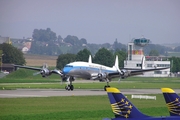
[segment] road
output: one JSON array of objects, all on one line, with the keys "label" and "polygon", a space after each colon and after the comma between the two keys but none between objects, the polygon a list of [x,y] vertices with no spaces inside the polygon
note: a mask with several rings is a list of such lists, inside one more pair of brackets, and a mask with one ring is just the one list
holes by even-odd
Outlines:
[{"label": "road", "polygon": [[[108,94],[104,91],[99,89],[94,90],[89,89],[87,90],[81,89],[77,89],[73,91],[68,91],[61,89],[18,89],[16,90],[0,90],[0,98],[10,98],[27,97],[43,97],[60,96],[75,96],[98,95],[105,95]],[[120,91],[124,94],[162,94],[161,89],[121,89]],[[180,89],[175,89],[173,90],[177,93],[180,93]]]}]

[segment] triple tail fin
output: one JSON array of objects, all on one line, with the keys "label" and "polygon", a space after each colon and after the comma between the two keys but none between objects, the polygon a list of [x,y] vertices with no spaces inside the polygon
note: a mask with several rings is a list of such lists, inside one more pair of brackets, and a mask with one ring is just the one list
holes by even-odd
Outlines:
[{"label": "triple tail fin", "polygon": [[106,88],[107,92],[110,102],[112,110],[115,115],[115,118],[137,118],[141,119],[143,118],[147,118],[150,116],[145,115],[142,113],[129,101],[118,89],[114,88]]},{"label": "triple tail fin", "polygon": [[164,98],[166,102],[167,107],[168,107],[169,112],[171,116],[180,116],[180,98],[175,92],[175,91],[169,88],[161,88],[162,92],[163,92]]},{"label": "triple tail fin", "polygon": [[114,66],[119,68],[119,62],[117,54],[116,56],[115,62]]},{"label": "triple tail fin", "polygon": [[90,54],[89,56],[88,63],[92,63],[92,59]]},{"label": "triple tail fin", "polygon": [[113,68],[114,68],[121,74],[122,74],[120,69],[119,68],[119,64],[118,55],[116,55],[115,63],[114,64]]},{"label": "triple tail fin", "polygon": [[145,69],[145,56],[142,57],[141,65],[141,69]]}]

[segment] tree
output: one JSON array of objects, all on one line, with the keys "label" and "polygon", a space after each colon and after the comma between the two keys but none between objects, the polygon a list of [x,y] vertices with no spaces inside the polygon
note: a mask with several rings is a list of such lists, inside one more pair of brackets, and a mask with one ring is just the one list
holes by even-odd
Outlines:
[{"label": "tree", "polygon": [[26,63],[25,60],[25,59],[23,55],[22,51],[19,50],[15,47],[9,44],[5,43],[1,44],[0,45],[0,50],[4,51],[3,52],[2,59],[3,61],[1,62],[5,63],[9,63],[13,64],[24,65]]},{"label": "tree", "polygon": [[119,67],[124,67],[124,60],[126,60],[127,54],[125,51],[119,50],[117,51],[116,51],[114,55],[118,55],[119,63]]},{"label": "tree", "polygon": [[57,40],[60,41],[64,40],[63,39],[59,34]]},{"label": "tree", "polygon": [[72,45],[78,45],[79,40],[78,37],[69,35],[64,39],[64,42],[69,43]]},{"label": "tree", "polygon": [[114,65],[114,61],[115,59],[112,53],[106,49],[104,48],[100,48],[102,49],[99,49],[97,53],[96,53],[94,58],[94,62],[100,64],[111,67]]},{"label": "tree", "polygon": [[87,44],[87,40],[83,38],[81,39],[80,40],[82,44]]},{"label": "tree", "polygon": [[171,72],[179,72],[180,70],[180,58],[178,57],[172,57],[171,59],[170,57],[171,65]]},{"label": "tree", "polygon": [[151,50],[149,54],[149,56],[159,56],[159,52],[156,50]]},{"label": "tree", "polygon": [[75,54],[71,54],[67,53],[69,54],[63,54],[59,55],[57,61],[56,66],[58,69],[62,69],[65,65],[71,62],[74,62],[75,61],[76,55]]},{"label": "tree", "polygon": [[100,46],[101,45],[93,44],[87,44],[87,49],[88,47],[92,55],[95,55],[98,50],[99,50]]},{"label": "tree", "polygon": [[114,42],[112,46],[115,51],[119,50],[126,49],[126,45],[124,45],[118,42],[116,37],[116,40]]},{"label": "tree", "polygon": [[145,54],[148,55],[149,55],[149,53],[153,50],[159,51],[158,52],[159,54],[164,55],[165,55],[167,51],[172,51],[172,48],[163,46],[156,44],[148,44],[148,45],[143,48],[145,49],[143,49]]},{"label": "tree", "polygon": [[76,60],[79,61],[83,61],[88,62],[89,55],[91,55],[91,52],[85,48],[85,49],[79,51],[76,56]]},{"label": "tree", "polygon": [[78,46],[82,46],[83,44],[87,44],[87,43],[86,39],[83,38],[79,40],[78,37],[69,35],[65,38],[64,37],[64,41],[65,43],[69,43],[73,46],[76,46],[74,45]]},{"label": "tree", "polygon": [[55,32],[51,31],[51,29],[49,28],[45,29],[47,30],[42,29],[38,30],[39,29],[34,29],[32,37],[33,37],[33,40],[38,41],[45,42],[49,41],[53,41],[57,40],[57,37]]}]

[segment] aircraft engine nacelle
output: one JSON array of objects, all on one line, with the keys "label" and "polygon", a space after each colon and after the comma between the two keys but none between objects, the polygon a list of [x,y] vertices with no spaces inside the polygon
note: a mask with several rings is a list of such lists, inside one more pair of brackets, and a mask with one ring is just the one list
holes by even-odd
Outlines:
[{"label": "aircraft engine nacelle", "polygon": [[98,77],[101,81],[102,80],[107,78],[107,74],[105,73],[98,73]]},{"label": "aircraft engine nacelle", "polygon": [[42,69],[40,72],[43,78],[44,77],[51,75],[51,71],[50,70],[46,68],[47,69]]},{"label": "aircraft engine nacelle", "polygon": [[129,76],[130,76],[130,71],[128,71],[124,69],[122,71],[121,69],[122,76],[121,74],[121,78],[125,78]]}]

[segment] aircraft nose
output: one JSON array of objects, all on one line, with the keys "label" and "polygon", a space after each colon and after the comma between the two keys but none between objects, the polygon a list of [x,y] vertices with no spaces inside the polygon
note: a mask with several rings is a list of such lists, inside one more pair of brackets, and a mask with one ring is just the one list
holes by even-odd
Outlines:
[{"label": "aircraft nose", "polygon": [[71,69],[67,67],[66,66],[63,70],[64,75],[65,74],[68,74],[69,73]]}]

